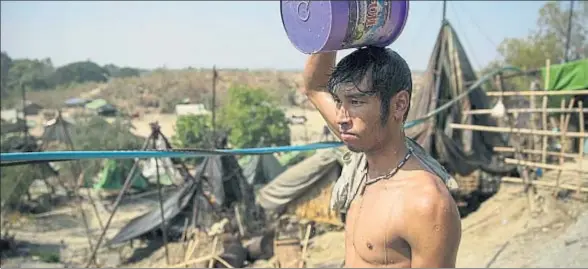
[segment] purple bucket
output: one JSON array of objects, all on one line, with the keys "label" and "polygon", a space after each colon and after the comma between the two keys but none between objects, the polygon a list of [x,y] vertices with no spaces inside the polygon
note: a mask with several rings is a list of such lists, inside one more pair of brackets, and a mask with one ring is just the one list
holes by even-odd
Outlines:
[{"label": "purple bucket", "polygon": [[384,47],[394,42],[402,32],[408,16],[409,0],[392,0],[322,1],[291,1],[281,0],[281,15],[284,28],[290,40],[297,49],[305,54],[363,47],[368,45]]}]

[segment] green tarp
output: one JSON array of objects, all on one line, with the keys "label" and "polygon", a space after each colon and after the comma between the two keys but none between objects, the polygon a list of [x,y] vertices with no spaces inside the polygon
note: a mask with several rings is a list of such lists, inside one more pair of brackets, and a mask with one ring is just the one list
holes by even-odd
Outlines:
[{"label": "green tarp", "polygon": [[[549,81],[546,89],[552,91],[573,90],[588,89],[588,59],[583,59],[563,64],[551,65],[549,72]],[[544,82],[548,71],[545,67],[541,69],[541,75]]]},{"label": "green tarp", "polygon": [[108,102],[106,100],[102,99],[96,99],[91,102],[86,104],[85,107],[85,108],[89,109],[93,109],[95,110],[107,105],[108,105]]},{"label": "green tarp", "polygon": [[[124,160],[107,160],[102,172],[100,176],[100,180],[94,185],[94,189],[98,189],[115,190],[121,189],[134,163],[134,160],[130,159],[126,159]],[[131,187],[138,190],[144,190],[148,188],[149,184],[147,180],[141,173],[138,169],[135,169],[132,180],[132,184]]]}]

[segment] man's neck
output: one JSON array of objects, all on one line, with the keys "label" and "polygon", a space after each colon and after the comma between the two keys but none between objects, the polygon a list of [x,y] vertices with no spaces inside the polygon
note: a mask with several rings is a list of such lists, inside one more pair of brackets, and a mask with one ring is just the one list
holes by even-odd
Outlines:
[{"label": "man's neck", "polygon": [[373,178],[384,175],[388,173],[397,166],[407,153],[408,149],[405,140],[404,133],[399,138],[389,142],[376,150],[365,153],[366,158],[368,166],[368,178]]}]

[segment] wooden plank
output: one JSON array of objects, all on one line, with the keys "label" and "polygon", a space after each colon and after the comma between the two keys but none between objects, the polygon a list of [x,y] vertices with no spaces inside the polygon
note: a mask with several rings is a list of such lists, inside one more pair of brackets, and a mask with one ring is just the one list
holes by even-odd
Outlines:
[{"label": "wooden plank", "polygon": [[[581,112],[588,113],[588,108],[581,109],[575,108],[571,109],[551,108],[546,108],[544,113],[553,114],[564,113],[568,113]],[[543,109],[533,108],[509,108],[506,113],[516,114],[525,113],[536,113],[543,112]],[[478,109],[474,110],[464,111],[464,115],[488,115],[492,113],[492,109]]]},{"label": "wooden plank", "polygon": [[[546,155],[551,156],[562,156],[568,158],[575,158],[579,156],[577,154],[567,153],[562,154],[559,152],[550,151],[546,151]],[[492,149],[496,152],[514,153],[515,149],[511,147],[495,147]],[[539,150],[525,149],[521,150],[521,152],[525,154],[542,154],[543,152]]]},{"label": "wooden plank", "polygon": [[555,96],[570,95],[574,96],[583,95],[588,95],[588,90],[572,90],[570,91],[503,91],[505,92],[498,91],[486,92],[486,96],[496,97],[503,96],[546,96],[544,95],[551,96]]},{"label": "wooden plank", "polygon": [[[449,127],[455,129],[470,130],[491,132],[504,133],[512,133],[534,135],[541,135],[552,136],[556,137],[557,136],[561,136],[561,132],[557,131],[548,131],[527,129],[521,128],[499,127],[492,126],[472,125],[463,124],[449,123]],[[569,132],[565,134],[568,137],[581,137],[588,138],[588,134],[584,133],[576,132]]]},{"label": "wooden plank", "polygon": [[558,165],[546,164],[534,162],[515,159],[509,158],[505,158],[505,163],[509,164],[513,164],[541,168],[555,170],[563,171],[564,170],[571,171],[575,172],[588,173],[588,166],[584,169],[565,168],[562,166]]},{"label": "wooden plank", "polygon": [[[581,187],[581,185],[577,186],[575,185],[563,184],[559,186],[561,189],[574,190],[578,190],[581,192],[588,192],[588,187]],[[523,179],[516,177],[503,177],[501,180],[502,182],[515,183],[523,184],[525,183]],[[549,187],[556,187],[555,183],[545,182],[546,181],[534,180],[536,181],[532,181],[529,183],[536,186]]]}]

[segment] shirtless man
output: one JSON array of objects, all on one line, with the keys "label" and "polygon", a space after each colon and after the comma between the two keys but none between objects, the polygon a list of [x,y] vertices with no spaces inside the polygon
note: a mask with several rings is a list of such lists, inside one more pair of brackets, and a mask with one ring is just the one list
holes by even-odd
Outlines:
[{"label": "shirtless man", "polygon": [[352,161],[347,164],[336,184],[332,199],[337,200],[342,188],[347,201],[342,201],[343,205],[337,207],[345,217],[345,267],[388,267],[392,268],[411,267],[445,268],[454,267],[461,237],[461,223],[457,207],[448,189],[447,175],[444,169],[415,142],[405,137],[403,126],[409,110],[412,87],[411,72],[405,60],[395,52],[384,48],[368,47],[357,50],[344,58],[335,66],[336,52],[321,53],[309,56],[304,69],[304,93],[320,112],[336,136],[342,140],[350,151]]}]

